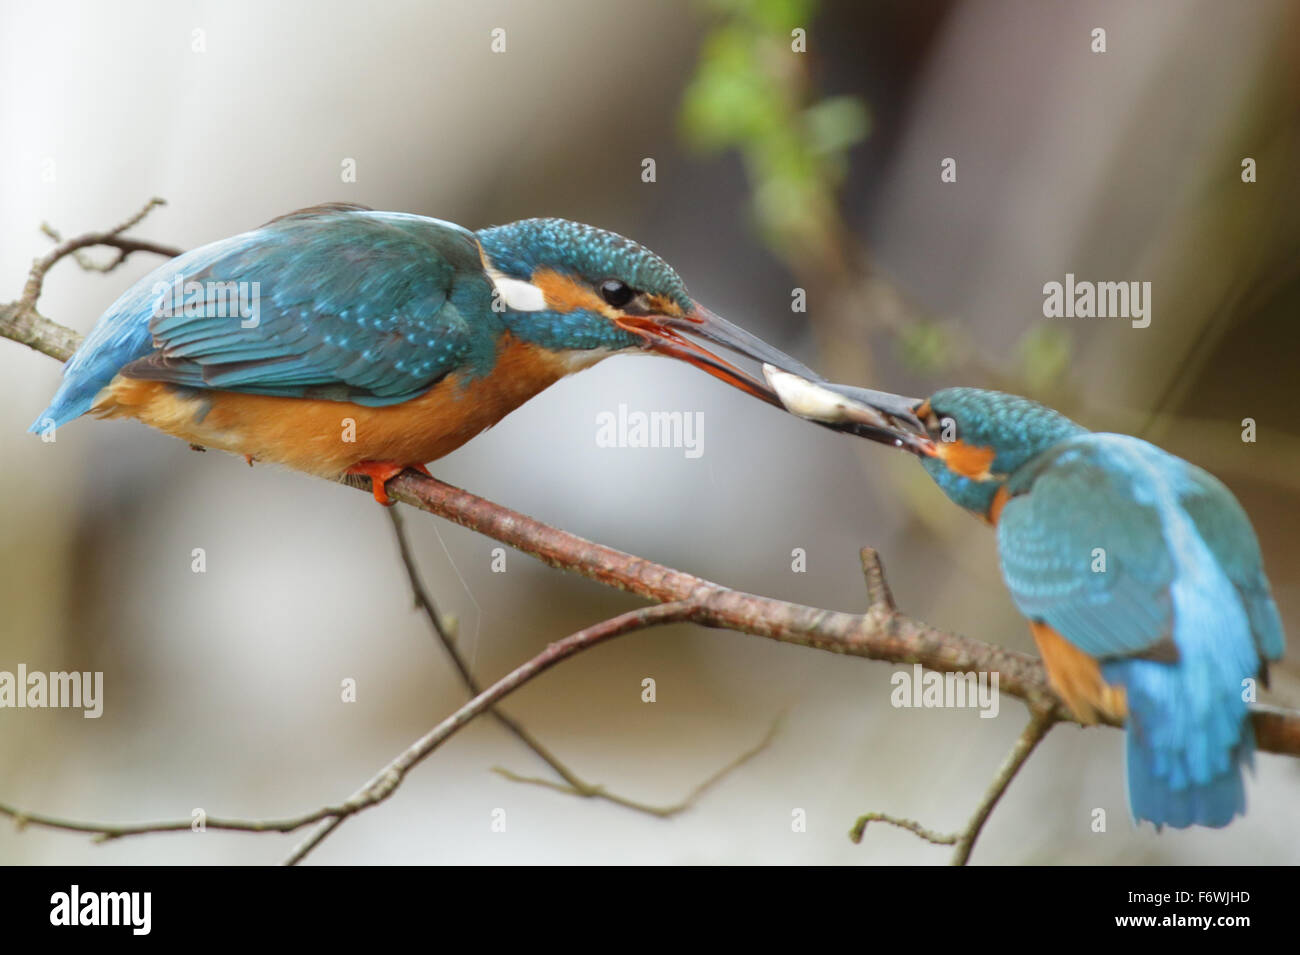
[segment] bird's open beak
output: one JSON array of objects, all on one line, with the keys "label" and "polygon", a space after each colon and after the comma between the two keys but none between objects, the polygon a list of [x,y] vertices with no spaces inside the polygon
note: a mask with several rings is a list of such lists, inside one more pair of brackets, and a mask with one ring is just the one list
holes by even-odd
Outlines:
[{"label": "bird's open beak", "polygon": [[832,428],[903,449],[922,457],[934,456],[937,448],[914,411],[923,401],[884,392],[836,384],[791,373],[769,363],[762,367],[768,383],[788,412]]},{"label": "bird's open beak", "polygon": [[697,306],[693,312],[684,316],[658,315],[622,316],[615,320],[619,326],[640,336],[649,350],[685,361],[745,392],[783,409],[784,404],[770,385],[686,338],[683,333],[690,334],[722,346],[738,354],[797,376],[804,376],[810,380],[820,380],[820,376],[793,358],[781,352],[758,338],[701,306]]}]

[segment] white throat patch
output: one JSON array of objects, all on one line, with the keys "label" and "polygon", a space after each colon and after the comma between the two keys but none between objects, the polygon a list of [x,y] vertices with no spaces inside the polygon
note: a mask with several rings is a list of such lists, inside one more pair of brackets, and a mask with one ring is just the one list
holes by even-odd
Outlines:
[{"label": "white throat patch", "polygon": [[541,311],[547,308],[544,292],[541,288],[527,281],[508,277],[489,265],[484,268],[502,300],[508,308],[515,311]]}]

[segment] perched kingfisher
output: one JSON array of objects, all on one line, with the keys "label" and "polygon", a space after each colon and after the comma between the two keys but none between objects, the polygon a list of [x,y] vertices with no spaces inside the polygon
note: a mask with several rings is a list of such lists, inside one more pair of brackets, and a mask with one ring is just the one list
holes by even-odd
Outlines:
[{"label": "perched kingfisher", "polygon": [[252,231],[211,243],[167,262],[137,282],[110,306],[65,367],[63,383],[29,431],[47,432],[89,411],[101,417],[132,417],[201,448],[211,447],[333,479],[349,474],[369,475],[376,500],[388,504],[384,483],[407,467],[417,468],[448,454],[559,379],[618,352],[641,349],[682,359],[763,400],[781,406],[766,384],[682,336],[685,330],[746,356],[810,376],[804,366],[695,303],[674,269],[647,249],[614,233],[562,219],[529,219],[474,232],[445,221],[347,204],[329,204],[293,212]]},{"label": "perched kingfisher", "polygon": [[1132,436],[1091,432],[1056,411],[1019,396],[971,388],[948,388],[922,400],[821,382],[765,365],[765,374],[789,411],[820,423],[913,452],[949,499],[995,526],[1002,575],[1019,610],[1027,618],[1053,688],[1083,724],[1102,717],[1127,722],[1127,772],[1130,809],[1135,819],[1180,828],[1196,825],[1222,827],[1246,809],[1242,767],[1252,765],[1255,740],[1247,706],[1256,677],[1267,685],[1267,664],[1284,653],[1283,631],[1250,520],[1231,492],[1208,472]]}]

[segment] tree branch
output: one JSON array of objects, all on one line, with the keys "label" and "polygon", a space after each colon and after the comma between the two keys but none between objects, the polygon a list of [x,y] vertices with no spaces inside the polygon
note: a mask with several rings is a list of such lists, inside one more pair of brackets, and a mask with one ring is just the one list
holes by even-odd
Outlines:
[{"label": "tree branch", "polygon": [[[951,837],[933,832],[912,821],[874,813],[863,816],[853,828],[858,838],[869,821],[889,822],[936,843],[958,845],[953,861],[964,864],[987,818],[1026,759],[1054,723],[1073,719],[1048,686],[1041,663],[1033,657],[933,628],[898,612],[875,551],[863,549],[862,560],[870,604],[864,614],[824,610],[749,594],[585,540],[408,469],[388,484],[389,496],[526,552],[547,564],[657,602],[596,625],[557,642],[470,701],[402,753],[341,806],[326,807],[298,817],[274,821],[206,820],[207,828],[255,832],[290,832],[315,823],[319,827],[294,850],[287,863],[297,863],[350,816],[387,799],[408,772],[461,727],[537,674],[574,653],[629,631],[680,619],[833,652],[902,664],[918,664],[939,672],[998,672],[1000,689],[1026,702],[1032,717],[965,830]],[[175,256],[179,249],[122,237],[162,200],[152,200],[139,213],[113,229],[66,240],[34,262],[21,298],[0,307],[0,334],[59,360],[67,360],[80,342],[79,334],[40,315],[36,308],[46,274],[62,257],[73,256],[86,268],[108,271],[136,251]],[[83,823],[27,812],[0,803],[0,812],[20,824],[94,834],[102,841],[142,833],[191,830],[194,820],[130,825]],[[1300,713],[1273,707],[1257,707],[1251,712],[1259,750],[1300,757]],[[417,597],[472,693],[477,685],[455,650],[448,631],[421,585],[406,547],[402,554]],[[508,717],[497,716],[537,752],[578,794],[620,800],[582,782]],[[81,250],[98,244],[119,250],[116,258],[102,267],[78,255]],[[722,776],[716,773],[687,798],[688,803]],[[349,478],[343,483],[368,489],[366,478]],[[766,745],[766,741],[721,772],[738,765]]]},{"label": "tree branch", "polygon": [[285,861],[285,865],[294,865],[303,859],[350,816],[389,798],[410,770],[471,720],[492,707],[496,702],[541,673],[573,654],[629,632],[653,626],[693,619],[698,607],[690,602],[682,601],[649,606],[630,611],[575,633],[548,646],[544,651],[506,675],[435,727],[382,769],[344,803],[343,811],[333,814],[297,846]]},{"label": "tree branch", "polygon": [[1049,711],[1031,711],[1030,719],[990,785],[970,822],[962,834],[951,863],[960,866],[966,864],[976,841],[992,811],[1030,755],[1056,722]]},{"label": "tree branch", "polygon": [[[554,643],[480,693],[407,748],[341,805],[325,807],[302,815],[279,820],[204,819],[203,828],[231,831],[288,833],[318,822],[324,824],[297,846],[286,864],[295,864],[352,815],[376,805],[390,797],[410,770],[479,715],[491,709],[498,701],[569,656],[619,636],[649,627],[691,619],[696,607],[688,602],[674,602],[640,608],[595,624]],[[91,834],[100,842],[133,835],[190,831],[197,827],[194,819],[130,824],[89,823],[22,811],[7,804],[0,804],[0,815],[11,817],[20,829],[29,825],[63,831]]]},{"label": "tree branch", "polygon": [[[1056,721],[1076,722],[1050,689],[1041,662],[1034,657],[935,628],[877,602],[864,613],[856,614],[815,608],[742,592],[593,542],[542,523],[453,486],[409,470],[387,483],[389,496],[520,550],[555,568],[574,572],[603,584],[657,601],[696,600],[702,608],[695,622],[837,653],[902,664],[919,664],[938,672],[999,672],[999,690],[1037,707],[1049,706]],[[1259,750],[1300,757],[1300,712],[1258,706],[1252,713]],[[368,478],[352,478],[345,483],[368,488]],[[879,563],[869,548],[863,555],[864,564]]]},{"label": "tree branch", "polygon": [[962,866],[967,864],[975,843],[989,817],[1009,785],[1034,750],[1057,720],[1050,709],[1031,710],[1031,717],[1010,753],[994,778],[966,827],[958,833],[943,834],[926,828],[916,821],[872,811],[858,818],[850,831],[850,838],[855,844],[861,842],[867,825],[871,822],[884,822],[909,831],[925,841],[938,845],[955,845],[956,849],[951,860],[951,865]]},{"label": "tree branch", "polygon": [[[779,717],[759,745],[747,751],[697,786],[682,800],[674,804],[659,806],[642,803],[609,791],[602,786],[585,782],[562,762],[516,719],[495,706],[488,711],[498,722],[530,749],[563,780],[562,784],[539,778],[523,776],[500,767],[493,767],[494,771],[510,781],[541,786],[584,798],[597,798],[640,812],[662,818],[674,816],[688,809],[710,788],[731,772],[755,756],[770,744],[780,724]],[[401,559],[411,585],[416,605],[429,621],[431,628],[448,655],[472,698],[483,691],[456,645],[454,627],[444,620],[423,582],[415,562],[400,510],[394,507],[385,509],[393,528]]]},{"label": "tree branch", "polygon": [[[64,241],[59,241],[59,234],[46,223],[41,229],[59,243],[45,255],[34,260],[20,298],[0,307],[0,334],[61,361],[67,361],[82,340],[79,334],[40,315],[36,308],[47,273],[60,260],[71,255],[77,257],[83,268],[109,272],[134,252],[146,252],[171,257],[181,254],[181,250],[157,243],[125,238],[121,235],[138,224],[156,207],[165,204],[165,200],[153,198],[138,212],[120,224],[106,231],[92,232]],[[93,246],[106,246],[118,249],[118,256],[106,266],[98,266],[80,257],[81,250]]]},{"label": "tree branch", "polygon": [[937,845],[955,845],[961,836],[961,833],[942,833],[926,828],[917,821],[880,812],[869,812],[859,817],[850,831],[850,839],[856,844],[861,842],[868,824],[872,822],[883,822],[908,831],[925,841]]},{"label": "tree branch", "polygon": [[[758,743],[712,774],[690,791],[684,799],[677,803],[661,807],[631,804],[630,808],[638,809],[656,817],[669,818],[691,808],[710,790],[734,771],[744,765],[767,749],[775,739],[784,721],[784,713],[774,719],[765,735]],[[511,781],[536,785],[567,793],[573,793],[572,787],[539,778],[522,776],[500,767],[494,767],[494,771]],[[600,792],[594,793],[622,805],[630,805],[619,797],[612,797]]]}]

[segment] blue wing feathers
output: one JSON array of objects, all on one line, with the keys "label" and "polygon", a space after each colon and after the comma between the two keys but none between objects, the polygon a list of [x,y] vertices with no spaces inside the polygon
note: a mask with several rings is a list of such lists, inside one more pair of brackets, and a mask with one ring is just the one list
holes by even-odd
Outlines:
[{"label": "blue wing feathers", "polygon": [[1004,577],[1019,610],[1031,619],[1044,620],[1086,653],[1101,658],[1142,653],[1170,635],[1171,621],[1168,590],[1173,574],[1173,563],[1162,538],[1159,515],[1128,493],[1123,478],[1093,461],[1086,443],[1093,435],[1063,443],[1014,479],[1013,497],[1004,510],[998,526],[999,549]]},{"label": "blue wing feathers", "polygon": [[148,324],[159,295],[154,290],[158,285],[171,286],[176,275],[186,275],[204,268],[212,260],[227,255],[251,239],[254,233],[247,233],[204,246],[164,263],[141,279],[118,298],[103,315],[64,368],[64,378],[49,406],[28,430],[34,432],[42,430],[49,424],[58,427],[88,411],[99,391],[109,383],[120,368],[148,354],[154,348]]},{"label": "blue wing feathers", "polygon": [[[1251,765],[1253,746],[1242,682],[1259,674],[1263,660],[1280,656],[1284,637],[1249,520],[1229,491],[1211,475],[1136,438],[1098,434],[1070,438],[1015,474],[998,528],[999,552],[1006,581],[1018,608],[1032,619],[1044,621],[1081,649],[1101,660],[1104,678],[1125,688],[1129,711],[1127,753],[1130,804],[1134,817],[1169,826],[1223,826],[1246,807],[1241,768]],[[1143,658],[1161,641],[1173,641],[1175,662]],[[1095,561],[1099,547],[1106,557],[1103,571]]]},{"label": "blue wing feathers", "polygon": [[[48,409],[31,429],[60,425],[88,411],[97,394],[118,372],[187,386],[289,396],[335,397],[369,405],[395,404],[418,396],[451,370],[465,364],[471,373],[487,370],[494,355],[495,329],[470,325],[464,314],[490,317],[491,286],[481,270],[477,239],[459,226],[418,216],[327,208],[278,219],[255,231],[207,245],[163,264],[133,286],[110,307],[65,368],[65,379]],[[232,312],[225,297],[241,291],[252,313]],[[178,275],[183,283],[201,283],[181,301],[171,301]]]},{"label": "blue wing feathers", "polygon": [[1200,469],[1189,468],[1188,483],[1183,487],[1180,502],[1205,543],[1242,598],[1259,654],[1266,660],[1279,660],[1284,650],[1284,637],[1281,620],[1271,593],[1269,583],[1263,571],[1259,546],[1248,517],[1230,491],[1217,479]]}]

